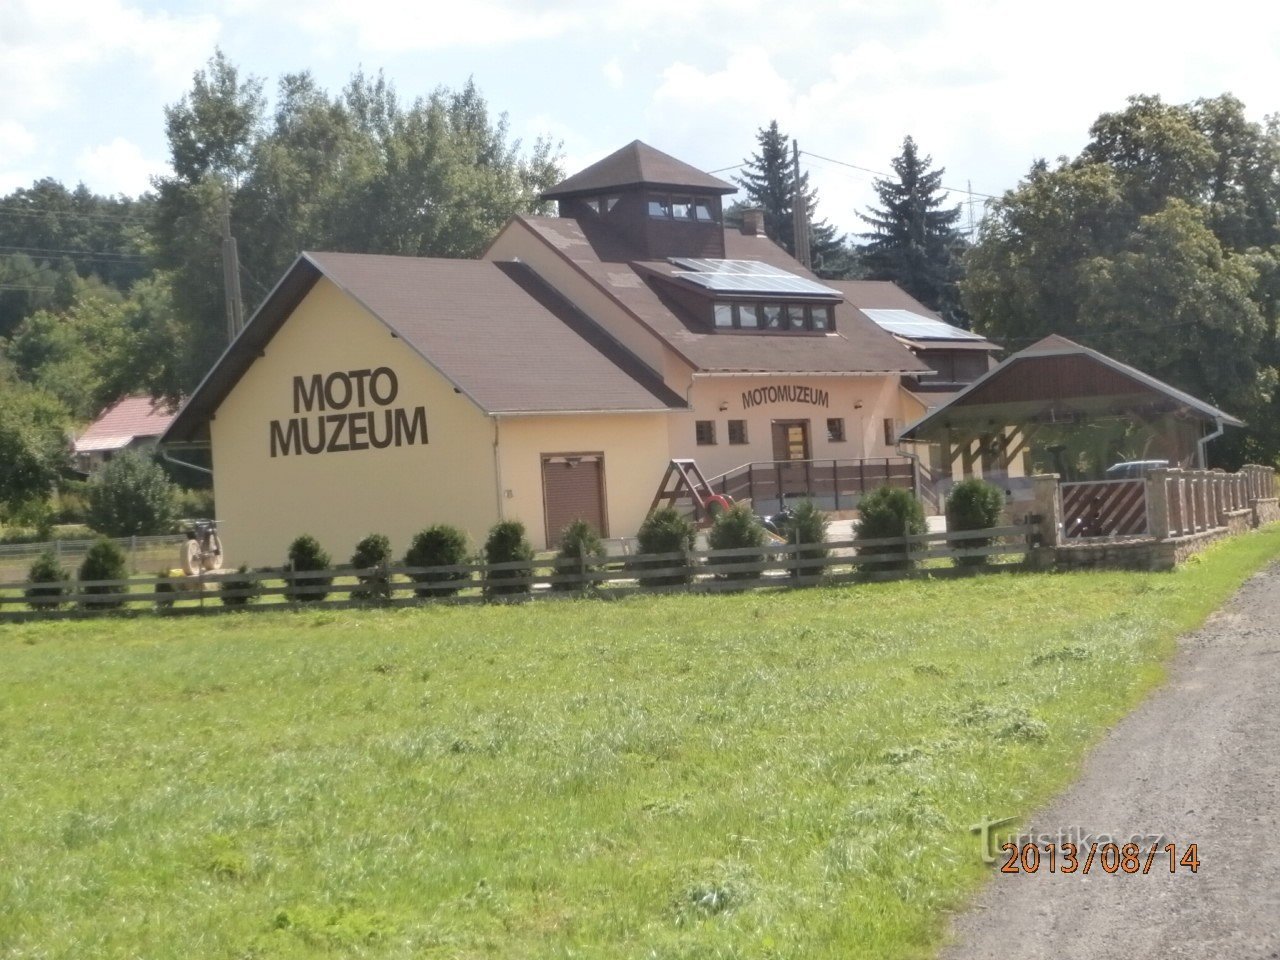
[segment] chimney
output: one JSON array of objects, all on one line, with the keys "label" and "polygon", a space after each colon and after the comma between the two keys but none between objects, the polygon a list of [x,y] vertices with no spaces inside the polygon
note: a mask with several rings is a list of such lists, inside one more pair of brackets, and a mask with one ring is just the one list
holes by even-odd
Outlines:
[{"label": "chimney", "polygon": [[742,219],[741,232],[748,236],[765,236],[764,219],[764,211],[759,208],[747,208],[742,211]]}]

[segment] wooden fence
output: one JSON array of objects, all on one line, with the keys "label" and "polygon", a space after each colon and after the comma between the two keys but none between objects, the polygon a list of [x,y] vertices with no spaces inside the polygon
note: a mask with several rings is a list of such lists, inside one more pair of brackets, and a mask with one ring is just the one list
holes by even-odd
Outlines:
[{"label": "wooden fence", "polygon": [[[1020,558],[1038,527],[1024,524],[977,531],[935,532],[906,537],[810,544],[774,544],[740,549],[695,551],[575,561],[538,560],[494,564],[472,563],[434,567],[391,566],[361,570],[343,567],[328,571],[267,570],[248,572],[224,571],[179,579],[159,578],[31,584],[24,582],[0,583],[0,621],[54,619],[151,610],[163,615],[196,615],[234,609],[274,609],[361,606],[397,606],[432,602],[464,603],[558,595],[622,596],[639,592],[719,592],[765,587],[800,586],[1008,569],[1010,562],[966,567],[968,559]],[[66,591],[62,596],[25,597],[29,589]],[[827,556],[813,556],[825,546]]]}]

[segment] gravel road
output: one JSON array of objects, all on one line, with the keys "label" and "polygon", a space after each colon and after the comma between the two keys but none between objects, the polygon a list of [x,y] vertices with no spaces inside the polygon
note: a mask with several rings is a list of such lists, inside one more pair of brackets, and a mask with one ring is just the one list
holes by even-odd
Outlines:
[{"label": "gravel road", "polygon": [[1196,842],[1200,863],[1196,874],[1182,866],[1171,876],[1168,855],[1160,854],[1149,874],[1103,873],[1096,861],[1090,874],[1048,874],[1044,860],[1036,874],[995,874],[970,909],[952,920],[953,944],[941,954],[944,960],[991,958],[1247,958],[1280,958],[1280,563],[1255,576],[1196,633],[1183,637],[1167,683],[1113,730],[1091,754],[1078,783],[1034,818],[1026,833],[1059,835],[1073,827],[1094,835],[1162,834],[1179,849]]}]

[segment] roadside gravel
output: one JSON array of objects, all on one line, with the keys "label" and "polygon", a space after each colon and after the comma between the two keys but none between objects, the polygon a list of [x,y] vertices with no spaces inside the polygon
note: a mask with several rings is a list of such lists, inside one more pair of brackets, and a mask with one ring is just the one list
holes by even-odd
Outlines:
[{"label": "roadside gravel", "polygon": [[1091,754],[1076,785],[1033,818],[1026,834],[1059,834],[1074,827],[1096,835],[1162,834],[1179,849],[1196,842],[1201,866],[1195,874],[1183,866],[1170,875],[1168,856],[1158,857],[1150,874],[1105,874],[1095,862],[1091,875],[1048,873],[1044,863],[1036,874],[1000,874],[997,863],[990,883],[969,910],[952,919],[953,944],[942,952],[943,960],[985,960],[989,958],[1221,958],[1280,958],[1280,563],[1256,575],[1197,632],[1181,639],[1166,684],[1116,727]]}]

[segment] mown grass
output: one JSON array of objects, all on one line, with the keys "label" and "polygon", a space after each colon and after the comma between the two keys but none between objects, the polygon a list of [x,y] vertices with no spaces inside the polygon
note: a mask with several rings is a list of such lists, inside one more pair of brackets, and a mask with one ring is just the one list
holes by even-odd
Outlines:
[{"label": "mown grass", "polygon": [[1280,548],[1280,528],[1226,543],[1174,574],[1012,575],[711,597],[656,597],[465,608],[286,612],[180,621],[150,618],[15,625],[0,630],[0,957],[192,958],[401,957],[915,957],[935,949],[946,909],[960,904],[986,874],[968,826],[984,816],[1024,815],[1071,779],[1086,748],[1154,684],[1177,633],[1195,625]]}]

